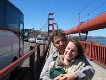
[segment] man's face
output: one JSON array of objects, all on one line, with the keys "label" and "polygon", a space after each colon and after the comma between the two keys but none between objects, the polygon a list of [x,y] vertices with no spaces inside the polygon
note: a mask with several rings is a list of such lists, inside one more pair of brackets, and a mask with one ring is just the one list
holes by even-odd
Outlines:
[{"label": "man's face", "polygon": [[53,43],[55,47],[59,50],[61,54],[63,54],[65,50],[67,43],[67,41],[64,36],[54,36],[53,41],[55,43]]}]

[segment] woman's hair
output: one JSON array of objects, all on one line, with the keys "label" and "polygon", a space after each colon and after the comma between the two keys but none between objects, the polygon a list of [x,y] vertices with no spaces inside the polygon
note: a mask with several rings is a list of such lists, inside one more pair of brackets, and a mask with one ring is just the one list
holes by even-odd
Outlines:
[{"label": "woman's hair", "polygon": [[74,38],[69,38],[69,42],[73,42],[74,45],[76,45],[78,53],[77,57],[78,57],[84,54],[84,52],[82,46],[78,40]]},{"label": "woman's hair", "polygon": [[55,36],[63,36],[65,40],[66,39],[67,41],[66,35],[65,37],[65,32],[61,29],[57,29],[53,31],[51,37],[51,41],[54,42],[53,39]]}]

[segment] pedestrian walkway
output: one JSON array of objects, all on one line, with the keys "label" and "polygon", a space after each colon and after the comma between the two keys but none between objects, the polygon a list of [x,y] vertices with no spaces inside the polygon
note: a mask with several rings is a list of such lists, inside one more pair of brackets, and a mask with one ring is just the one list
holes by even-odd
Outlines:
[{"label": "pedestrian walkway", "polygon": [[104,80],[106,80],[106,71],[106,67],[104,67],[93,61],[89,61],[94,68],[95,70],[95,74],[92,80],[103,80],[103,78],[105,78]]}]

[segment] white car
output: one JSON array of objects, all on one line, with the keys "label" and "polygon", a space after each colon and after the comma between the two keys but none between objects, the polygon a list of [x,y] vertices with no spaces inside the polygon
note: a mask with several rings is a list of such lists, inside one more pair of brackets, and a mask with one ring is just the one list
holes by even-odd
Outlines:
[{"label": "white car", "polygon": [[35,38],[29,38],[28,41],[29,43],[34,42],[36,42]]},{"label": "white car", "polygon": [[37,39],[36,37],[36,43],[40,43],[43,44],[44,43],[44,39],[42,37],[38,37]]}]

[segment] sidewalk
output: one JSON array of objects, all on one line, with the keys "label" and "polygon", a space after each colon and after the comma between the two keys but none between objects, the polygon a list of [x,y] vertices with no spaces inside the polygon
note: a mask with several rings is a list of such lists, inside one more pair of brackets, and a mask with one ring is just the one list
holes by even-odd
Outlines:
[{"label": "sidewalk", "polygon": [[[103,80],[103,79],[106,80],[106,72],[106,68],[105,68],[97,63],[93,61],[90,61],[88,60],[95,70],[95,74],[92,80]],[[104,78],[105,78],[105,79],[104,79]]]}]

